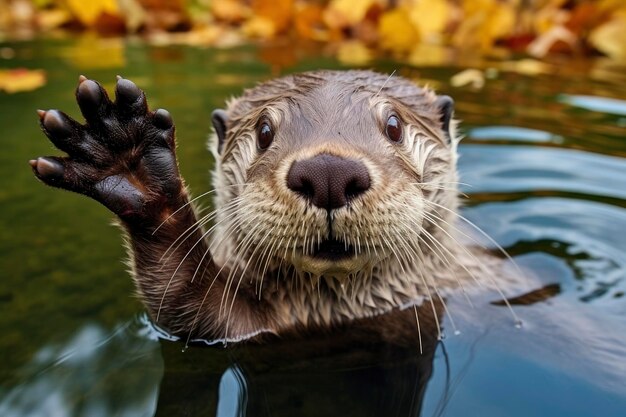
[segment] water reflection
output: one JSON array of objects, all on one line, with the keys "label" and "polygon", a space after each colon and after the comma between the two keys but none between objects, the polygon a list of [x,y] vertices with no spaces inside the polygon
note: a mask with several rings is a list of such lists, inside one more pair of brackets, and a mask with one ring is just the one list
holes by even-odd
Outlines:
[{"label": "water reflection", "polygon": [[542,130],[525,128],[514,126],[486,126],[484,127],[477,127],[472,129],[468,132],[468,136],[472,139],[477,140],[487,140],[485,141],[501,140],[537,143],[563,143],[563,137]]},{"label": "water reflection", "polygon": [[579,95],[572,95],[562,94],[557,98],[560,102],[591,111],[619,115],[626,115],[626,101],[619,99],[595,96]]},{"label": "water reflection", "polygon": [[0,407],[0,416],[83,416],[87,417],[130,416],[152,416],[156,407],[160,377],[164,371],[157,340],[150,333],[144,322],[136,321],[123,326],[110,335],[105,329],[94,324],[86,326],[78,331],[74,337],[62,345],[43,347],[22,372],[22,383],[1,394]]}]

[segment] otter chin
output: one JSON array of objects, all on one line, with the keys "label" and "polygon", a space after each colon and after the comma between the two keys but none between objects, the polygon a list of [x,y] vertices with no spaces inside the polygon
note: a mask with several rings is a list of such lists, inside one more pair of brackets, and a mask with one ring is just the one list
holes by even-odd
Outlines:
[{"label": "otter chin", "polygon": [[295,257],[292,261],[295,268],[302,271],[317,277],[326,276],[330,276],[340,279],[348,279],[349,276],[364,270],[368,263],[368,257],[361,255],[357,255],[353,247],[348,247],[345,243],[334,240],[324,240],[312,254],[304,254]]}]

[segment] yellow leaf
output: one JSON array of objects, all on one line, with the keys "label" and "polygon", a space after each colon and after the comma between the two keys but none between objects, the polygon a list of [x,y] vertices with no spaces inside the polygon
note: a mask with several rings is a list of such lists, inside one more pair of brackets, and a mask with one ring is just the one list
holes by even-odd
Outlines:
[{"label": "yellow leaf", "polygon": [[30,91],[38,88],[46,84],[46,75],[44,70],[30,70],[23,68],[17,68],[19,69],[4,70],[0,70],[0,89],[8,93],[14,93],[24,91]]},{"label": "yellow leaf", "polygon": [[357,40],[353,41],[349,41],[341,43],[337,51],[337,57],[340,62],[351,65],[363,65],[368,63],[372,58],[372,52],[360,41]]},{"label": "yellow leaf", "polygon": [[219,19],[230,22],[239,22],[246,19],[251,13],[249,7],[236,0],[220,0],[211,2],[211,9],[214,16]]},{"label": "yellow leaf", "polygon": [[503,70],[508,71],[515,72],[519,74],[530,76],[534,76],[543,74],[547,74],[553,72],[553,68],[549,65],[543,62],[533,59],[526,58],[528,59],[522,59],[515,61],[507,61],[503,62],[498,66]]},{"label": "yellow leaf", "polygon": [[466,69],[452,76],[450,80],[450,84],[454,87],[461,87],[467,85],[471,85],[473,88],[478,89],[482,88],[484,86],[485,80],[483,72],[477,69]]},{"label": "yellow leaf", "polygon": [[277,30],[275,23],[271,20],[267,18],[259,16],[254,16],[244,24],[243,28],[243,32],[246,36],[251,37],[266,39],[272,38],[276,34]]},{"label": "yellow leaf", "polygon": [[92,26],[103,13],[107,13],[113,15],[119,15],[119,9],[116,0],[91,0],[87,1],[81,0],[66,0],[67,6],[76,18],[82,23],[87,26]]},{"label": "yellow leaf", "polygon": [[451,16],[451,8],[447,0],[416,0],[410,7],[410,11],[409,15],[414,26],[418,28],[421,35],[425,37],[430,37],[441,34],[444,30]]},{"label": "yellow leaf", "polygon": [[409,18],[406,10],[400,8],[396,8],[383,14],[380,19],[378,28],[380,47],[398,52],[402,52],[407,51],[413,48],[420,38],[419,34]]},{"label": "yellow leaf", "polygon": [[624,10],[616,14],[613,19],[596,28],[591,32],[589,40],[594,47],[605,54],[615,59],[626,60],[626,8]]},{"label": "yellow leaf", "polygon": [[324,22],[331,28],[341,28],[355,25],[364,19],[369,9],[380,2],[377,0],[331,0],[324,12]]}]

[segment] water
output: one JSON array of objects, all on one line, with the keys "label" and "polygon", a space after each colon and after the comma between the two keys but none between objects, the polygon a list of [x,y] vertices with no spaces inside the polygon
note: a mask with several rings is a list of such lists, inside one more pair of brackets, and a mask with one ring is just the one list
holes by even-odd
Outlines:
[{"label": "water", "polygon": [[451,312],[475,311],[457,318],[458,335],[447,318],[444,323],[445,340],[424,340],[424,353],[382,341],[362,340],[350,329],[336,336],[248,349],[192,346],[168,338],[150,325],[138,300],[131,296],[133,287],[126,271],[121,239],[107,210],[83,197],[42,187],[33,177],[26,162],[34,156],[56,153],[38,129],[35,109],[57,107],[79,116],[72,95],[79,73],[113,86],[116,73],[135,80],[148,94],[152,106],[170,109],[177,124],[181,172],[196,195],[207,188],[211,160],[204,147],[212,110],[245,87],[286,72],[343,66],[314,48],[246,47],[220,51],[178,47],[150,47],[139,43],[86,37],[73,40],[44,40],[0,45],[15,49],[15,59],[0,61],[0,67],[44,68],[49,82],[39,90],[11,95],[0,93],[0,121],[3,150],[0,154],[0,271],[0,356],[0,416],[219,415],[288,415],[414,415],[541,416],[623,416],[626,409],[626,296],[626,97],[626,69],[601,58],[548,63],[551,73],[529,76],[501,69],[479,90],[450,87],[449,77],[465,68],[512,68],[496,61],[457,61],[415,68],[382,59],[372,67],[422,80],[456,99],[457,117],[463,120],[460,171],[467,199],[463,212],[552,290],[547,300],[515,307],[524,324],[519,329],[503,308],[477,298],[473,311],[462,297],[450,299]]}]

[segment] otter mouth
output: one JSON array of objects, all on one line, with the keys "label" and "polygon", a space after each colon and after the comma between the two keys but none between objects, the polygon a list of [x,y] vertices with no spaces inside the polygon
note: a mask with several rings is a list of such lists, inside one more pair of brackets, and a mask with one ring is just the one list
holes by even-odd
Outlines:
[{"label": "otter mouth", "polygon": [[345,259],[355,257],[356,252],[354,247],[336,239],[325,239],[313,251],[310,256],[315,259],[333,261],[340,261]]}]

